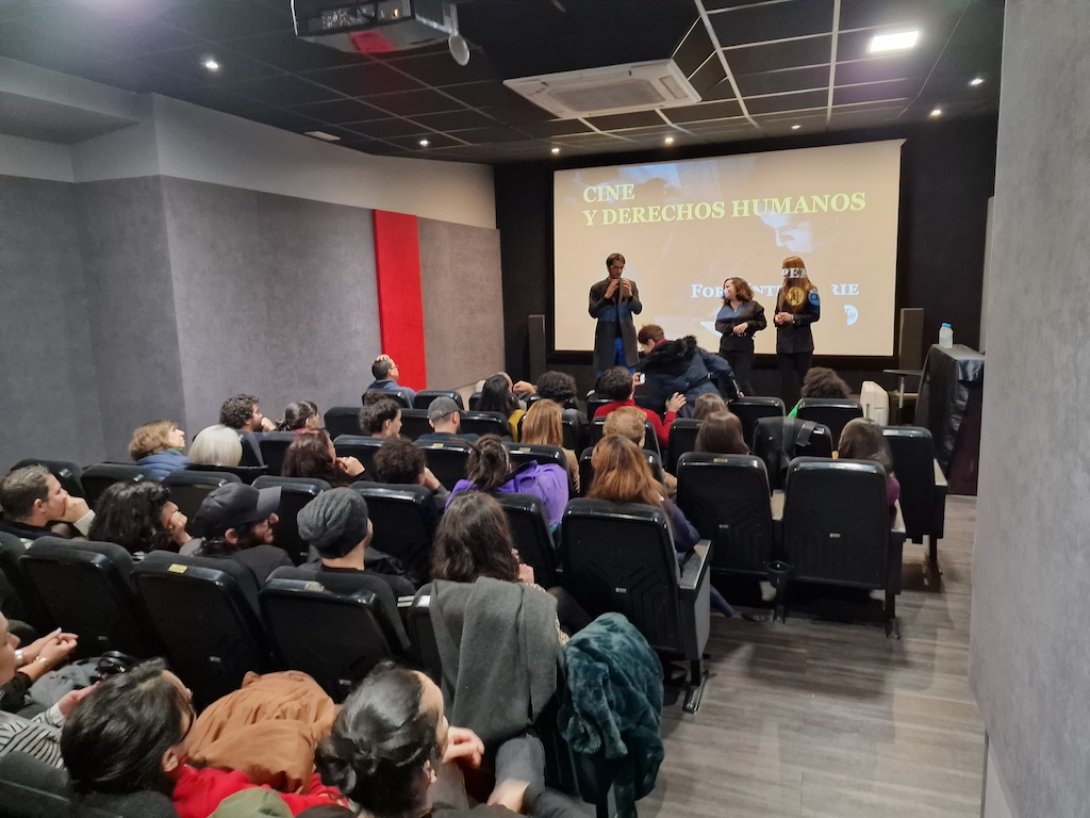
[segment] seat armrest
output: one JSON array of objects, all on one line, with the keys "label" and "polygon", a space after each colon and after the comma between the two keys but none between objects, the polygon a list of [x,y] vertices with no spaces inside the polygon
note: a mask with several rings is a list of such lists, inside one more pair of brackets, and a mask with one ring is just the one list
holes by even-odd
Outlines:
[{"label": "seat armrest", "polygon": [[906,528],[899,500],[894,503],[894,518],[891,525],[891,535],[895,536],[899,536],[903,539],[906,535]]},{"label": "seat armrest", "polygon": [[681,566],[681,575],[679,581],[679,590],[684,594],[697,592],[709,571],[712,545],[710,540],[702,540],[694,546],[693,552],[689,555]]},{"label": "seat armrest", "polygon": [[934,482],[937,489],[941,488],[944,493],[947,488],[947,479],[940,466],[937,460],[933,459],[933,464]]},{"label": "seat armrest", "polygon": [[783,490],[777,489],[772,494],[770,499],[772,520],[775,522],[781,522],[783,515],[786,496]]},{"label": "seat armrest", "polygon": [[945,508],[948,491],[948,484],[936,460],[934,464],[935,480],[935,492],[932,507],[932,516],[930,538],[942,539],[944,535]]}]

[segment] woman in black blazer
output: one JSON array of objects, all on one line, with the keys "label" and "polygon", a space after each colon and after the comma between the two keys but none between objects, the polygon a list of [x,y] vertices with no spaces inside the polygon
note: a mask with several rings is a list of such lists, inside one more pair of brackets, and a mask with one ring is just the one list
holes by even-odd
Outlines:
[{"label": "woman in black blazer", "polygon": [[750,376],[754,355],[753,335],[767,326],[763,306],[754,300],[751,288],[744,279],[733,277],[725,280],[723,287],[723,305],[716,317],[715,327],[722,335],[720,343],[719,354],[728,361],[732,368],[742,395],[752,395],[753,391]]}]

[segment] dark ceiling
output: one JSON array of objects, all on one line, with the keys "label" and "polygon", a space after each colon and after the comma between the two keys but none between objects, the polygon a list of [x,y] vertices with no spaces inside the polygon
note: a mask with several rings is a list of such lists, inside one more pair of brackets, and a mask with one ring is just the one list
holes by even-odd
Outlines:
[{"label": "dark ceiling", "polygon": [[[369,153],[492,163],[544,158],[557,146],[565,157],[656,148],[670,135],[676,145],[708,144],[789,134],[858,128],[923,120],[937,106],[946,118],[993,113],[998,106],[1003,0],[469,0],[458,5],[461,31],[473,48],[468,66],[457,66],[443,45],[375,57],[350,54],[295,38],[289,0],[22,0],[0,3],[0,55],[137,92],[154,92],[296,132],[321,131],[340,137],[340,145]],[[670,57],[674,57],[701,93],[703,102],[685,107],[561,121],[503,86],[503,79]],[[894,56],[867,56],[866,47],[874,33],[899,28],[919,28],[921,41],[912,51]],[[212,75],[201,64],[212,55],[222,68]],[[976,75],[986,80],[974,88],[967,83]]]}]

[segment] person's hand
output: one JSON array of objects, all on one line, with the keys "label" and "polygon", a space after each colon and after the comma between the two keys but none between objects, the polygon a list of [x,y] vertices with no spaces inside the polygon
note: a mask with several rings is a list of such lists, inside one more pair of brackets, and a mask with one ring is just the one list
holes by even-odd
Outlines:
[{"label": "person's hand", "polygon": [[774,320],[777,325],[782,326],[788,324],[793,323],[793,314],[786,312],[781,312],[776,314]]},{"label": "person's hand", "polygon": [[40,653],[42,648],[47,644],[61,637],[75,640],[77,635],[68,633],[62,633],[61,628],[57,628],[45,636],[38,639],[21,648],[24,661],[26,663],[32,662]]},{"label": "person's hand", "polygon": [[48,637],[46,643],[40,648],[35,660],[48,665],[48,669],[53,669],[63,662],[77,646],[77,638],[74,634],[62,633]]},{"label": "person's hand", "polygon": [[441,488],[441,484],[434,474],[429,468],[425,466],[423,477],[423,486],[434,493]]},{"label": "person's hand", "polygon": [[518,581],[527,586],[531,586],[534,584],[535,580],[533,569],[531,566],[524,564],[520,562],[518,568]]},{"label": "person's hand", "polygon": [[607,289],[605,293],[605,298],[611,298],[616,292],[619,286],[619,279],[611,279],[608,284]]},{"label": "person's hand", "polygon": [[497,785],[487,801],[488,805],[500,805],[518,814],[523,811],[525,792],[529,786],[528,782],[515,779],[506,779]]},{"label": "person's hand", "polygon": [[267,432],[271,432],[276,430],[277,426],[276,422],[271,419],[267,417],[263,417],[261,424],[262,431]]},{"label": "person's hand", "polygon": [[341,472],[351,477],[355,477],[363,473],[365,469],[361,462],[354,456],[336,457],[336,466]]},{"label": "person's hand", "polygon": [[537,393],[536,387],[532,384],[522,380],[521,380],[513,384],[512,391],[518,394],[528,394],[532,395]]},{"label": "person's hand", "polygon": [[468,728],[450,726],[448,730],[446,747],[444,751],[443,762],[461,761],[474,769],[478,768],[483,760],[484,748],[483,742],[477,734]]},{"label": "person's hand", "polygon": [[66,718],[70,715],[75,706],[81,701],[86,698],[97,685],[92,685],[84,688],[68,692],[57,701],[57,706],[62,716]]},{"label": "person's hand", "polygon": [[63,522],[75,523],[87,514],[90,510],[87,501],[83,498],[69,496],[67,500],[65,515],[61,518]]},{"label": "person's hand", "polygon": [[621,278],[621,296],[625,299],[631,299],[633,296],[633,289],[632,282]]},{"label": "person's hand", "polygon": [[181,546],[189,542],[192,538],[187,531],[188,518],[180,510],[176,510],[171,516],[167,525],[167,529],[170,534],[172,542],[179,546]]},{"label": "person's hand", "polygon": [[741,335],[745,333],[748,328],[748,322],[743,322],[733,327],[733,334],[737,335]]},{"label": "person's hand", "polygon": [[667,412],[677,413],[681,408],[685,406],[687,402],[685,396],[680,393],[674,393],[672,397],[666,402],[665,407]]}]

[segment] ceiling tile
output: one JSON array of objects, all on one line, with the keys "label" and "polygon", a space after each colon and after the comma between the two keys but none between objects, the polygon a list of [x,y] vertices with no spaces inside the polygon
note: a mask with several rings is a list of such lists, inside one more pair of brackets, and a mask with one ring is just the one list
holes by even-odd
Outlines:
[{"label": "ceiling tile", "polygon": [[418,82],[384,65],[378,63],[370,62],[348,67],[307,72],[304,76],[310,80],[336,89],[350,96],[361,97],[394,92],[415,90],[422,87]]},{"label": "ceiling tile", "polygon": [[[136,57],[138,62],[148,65],[197,81],[224,83],[254,79],[272,76],[282,73],[279,69],[221,47],[199,45],[169,51],[146,54]],[[220,64],[220,68],[216,73],[209,72],[202,63],[208,56],[213,58]]]},{"label": "ceiling tile", "polygon": [[703,21],[698,19],[675,50],[672,58],[684,74],[690,75],[700,67],[713,53],[713,46],[709,35]]},{"label": "ceiling tile", "polygon": [[426,56],[412,56],[398,59],[392,63],[397,69],[410,75],[425,85],[440,86],[463,84],[469,82],[499,79],[498,75],[484,55],[479,52],[472,53],[469,63],[465,66],[458,65],[449,53],[443,53]]},{"label": "ceiling tile", "polygon": [[525,134],[515,129],[501,126],[487,128],[459,131],[456,136],[462,140],[475,144],[482,144],[496,142],[518,141],[526,138]]},{"label": "ceiling tile", "polygon": [[564,134],[581,134],[591,132],[590,127],[577,120],[552,120],[541,122],[520,124],[519,128],[532,136],[539,137],[551,137]]},{"label": "ceiling tile", "polygon": [[586,119],[595,127],[604,131],[651,126],[667,127],[659,115],[653,111],[643,111],[596,117]]},{"label": "ceiling tile", "polygon": [[479,82],[443,88],[444,92],[461,100],[469,106],[481,108],[503,106],[508,106],[524,102],[522,97],[501,84],[490,82]]},{"label": "ceiling tile", "polygon": [[893,81],[844,86],[837,87],[834,92],[834,105],[897,99],[907,99],[915,96],[919,88],[919,81],[915,79]]},{"label": "ceiling tile", "polygon": [[392,138],[419,135],[428,133],[428,128],[407,120],[398,118],[391,119],[379,120],[350,124],[349,129],[364,136],[379,138]]},{"label": "ceiling tile", "polygon": [[[456,140],[440,134],[428,134],[424,136],[400,137],[390,138],[388,141],[403,148],[418,151],[423,156],[436,149],[456,146],[462,144]],[[429,144],[425,147],[419,145],[420,139],[427,139]]]},{"label": "ceiling tile", "polygon": [[902,57],[884,57],[838,62],[836,69],[836,84],[855,84],[859,83],[901,79],[913,76],[922,70],[922,62],[916,54]]},{"label": "ceiling tile", "polygon": [[768,3],[771,0],[704,0],[705,9],[710,12],[722,10],[729,10],[746,6]]},{"label": "ceiling tile", "polygon": [[366,56],[308,42],[295,36],[293,32],[278,32],[231,40],[230,49],[289,71],[304,71],[340,67],[349,67],[371,62]]},{"label": "ceiling tile", "polygon": [[952,4],[944,0],[886,0],[882,3],[871,0],[841,0],[840,21],[841,29],[866,28],[900,28],[917,27],[933,29],[944,24],[944,20],[961,8],[961,4]]},{"label": "ceiling tile", "polygon": [[775,112],[801,110],[825,107],[828,101],[828,91],[820,90],[761,97],[746,98],[745,104],[748,111],[752,114],[765,114]]},{"label": "ceiling tile", "polygon": [[806,2],[790,4],[790,10],[785,10],[782,4],[753,5],[710,16],[710,21],[722,47],[726,47],[817,34],[832,31],[834,0],[806,0]]},{"label": "ceiling tile", "polygon": [[324,129],[324,124],[314,119],[290,112],[270,107],[256,112],[248,117],[256,121],[285,130],[301,133],[312,130],[320,130]]},{"label": "ceiling tile", "polygon": [[251,0],[188,0],[183,3],[168,7],[162,14],[162,21],[209,40],[223,40],[273,31],[294,32],[290,3],[276,4],[258,3]]},{"label": "ceiling tile", "polygon": [[464,110],[430,114],[417,115],[413,117],[414,121],[439,131],[447,132],[473,128],[492,127],[498,124],[495,120],[472,110],[464,109]]},{"label": "ceiling tile", "polygon": [[707,93],[725,79],[726,73],[722,60],[715,56],[703,64],[690,78],[690,82],[701,98],[707,98]]},{"label": "ceiling tile", "polygon": [[828,64],[831,57],[831,36],[823,35],[773,44],[729,49],[724,52],[730,70],[735,74],[750,74],[786,68]]},{"label": "ceiling tile", "polygon": [[341,99],[325,102],[295,106],[294,110],[301,114],[331,123],[357,122],[361,121],[386,118],[389,114],[357,100]]},{"label": "ceiling tile", "polygon": [[463,109],[464,105],[458,101],[432,90],[420,90],[377,96],[369,96],[368,100],[375,105],[396,115],[407,116]]},{"label": "ceiling tile", "polygon": [[735,75],[735,80],[743,96],[756,96],[828,87],[830,72],[828,64],[802,68],[794,68],[750,74]]},{"label": "ceiling tile", "polygon": [[519,125],[542,122],[552,119],[553,114],[548,111],[520,98],[516,98],[504,105],[481,107],[481,111],[495,118],[512,125]]},{"label": "ceiling tile", "polygon": [[664,109],[663,113],[670,122],[679,123],[715,119],[740,115],[741,107],[737,100],[728,100],[719,102],[705,103],[698,105]]},{"label": "ceiling tile", "polygon": [[291,73],[275,77],[232,83],[225,83],[225,89],[271,104],[288,106],[328,100],[338,98],[337,93],[325,87],[308,82]]}]

